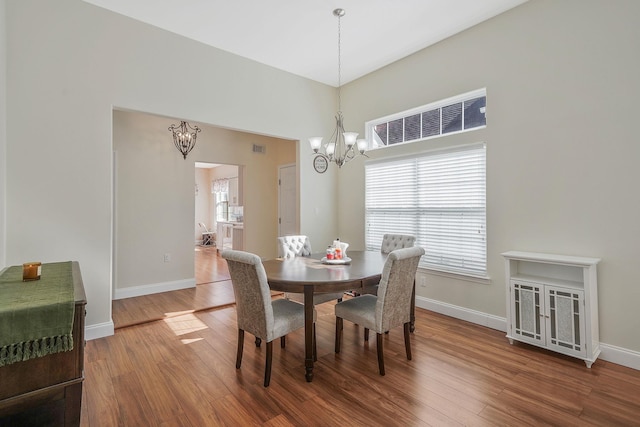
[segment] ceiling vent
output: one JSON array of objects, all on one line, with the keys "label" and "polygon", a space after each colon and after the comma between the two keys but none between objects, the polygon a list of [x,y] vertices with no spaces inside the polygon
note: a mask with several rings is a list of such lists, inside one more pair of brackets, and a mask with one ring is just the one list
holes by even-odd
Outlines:
[{"label": "ceiling vent", "polygon": [[256,153],[265,154],[266,152],[266,146],[262,145],[253,144],[253,152]]}]

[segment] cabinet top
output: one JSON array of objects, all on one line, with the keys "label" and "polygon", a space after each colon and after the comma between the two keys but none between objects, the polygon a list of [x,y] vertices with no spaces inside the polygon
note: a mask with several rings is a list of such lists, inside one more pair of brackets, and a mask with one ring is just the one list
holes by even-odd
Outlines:
[{"label": "cabinet top", "polygon": [[595,265],[600,262],[600,258],[583,257],[541,253],[517,251],[510,251],[500,254],[507,259],[521,260],[539,262],[584,266],[588,266]]}]

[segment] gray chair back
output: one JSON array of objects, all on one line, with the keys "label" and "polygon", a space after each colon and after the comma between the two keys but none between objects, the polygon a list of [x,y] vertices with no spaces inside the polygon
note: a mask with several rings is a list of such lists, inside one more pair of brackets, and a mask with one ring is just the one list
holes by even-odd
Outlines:
[{"label": "gray chair back", "polygon": [[248,332],[268,342],[278,337],[273,337],[274,323],[274,318],[271,300],[271,294],[263,264],[259,256],[246,252],[234,250],[225,250],[220,254],[227,262],[235,296],[238,328]]},{"label": "gray chair back", "polygon": [[392,251],[386,260],[378,287],[376,309],[376,327],[378,331],[387,331],[410,321],[410,313],[412,302],[412,290],[419,261],[425,250],[420,247],[411,247]]},{"label": "gray chair back", "polygon": [[413,247],[415,243],[416,238],[412,235],[396,234],[385,234],[382,241],[381,246],[381,253],[390,253],[395,250],[398,249]]},{"label": "gray chair back", "polygon": [[290,235],[286,236],[277,237],[280,255],[282,258],[292,258],[298,256],[310,256],[312,252],[310,241],[306,235]]}]

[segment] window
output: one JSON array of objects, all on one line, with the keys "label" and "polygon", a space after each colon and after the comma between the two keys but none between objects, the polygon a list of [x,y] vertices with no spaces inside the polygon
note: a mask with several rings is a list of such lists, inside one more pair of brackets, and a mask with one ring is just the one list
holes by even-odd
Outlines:
[{"label": "window", "polygon": [[474,144],[442,151],[427,152],[416,157],[367,162],[365,166],[366,189],[365,194],[365,217],[366,221],[365,242],[368,250],[378,250],[385,233],[416,235],[416,244],[424,248],[427,253],[422,257],[420,267],[479,277],[486,277],[486,167],[486,150],[484,144]]},{"label": "window", "polygon": [[482,89],[416,108],[408,111],[372,121],[366,123],[366,138],[369,143],[369,150],[401,143],[410,142],[457,132],[462,132],[479,128],[486,126],[486,90]]}]

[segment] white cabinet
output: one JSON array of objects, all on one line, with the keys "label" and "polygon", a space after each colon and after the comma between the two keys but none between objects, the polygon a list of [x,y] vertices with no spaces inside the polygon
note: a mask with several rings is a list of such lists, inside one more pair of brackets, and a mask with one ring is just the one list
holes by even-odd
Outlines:
[{"label": "white cabinet", "polygon": [[514,251],[502,253],[506,263],[507,301],[507,337],[512,344],[514,340],[525,342],[584,360],[589,369],[599,355],[600,351],[598,319],[597,277],[596,266],[601,259]]},{"label": "white cabinet", "polygon": [[242,206],[243,202],[242,197],[242,181],[240,177],[235,177],[229,178],[229,206]]},{"label": "white cabinet", "polygon": [[217,224],[217,247],[218,251],[228,249],[232,249],[233,229],[233,225],[228,222],[219,221]]},{"label": "white cabinet", "polygon": [[243,239],[243,226],[239,225],[234,225],[233,230],[232,245],[234,250],[244,250]]}]

